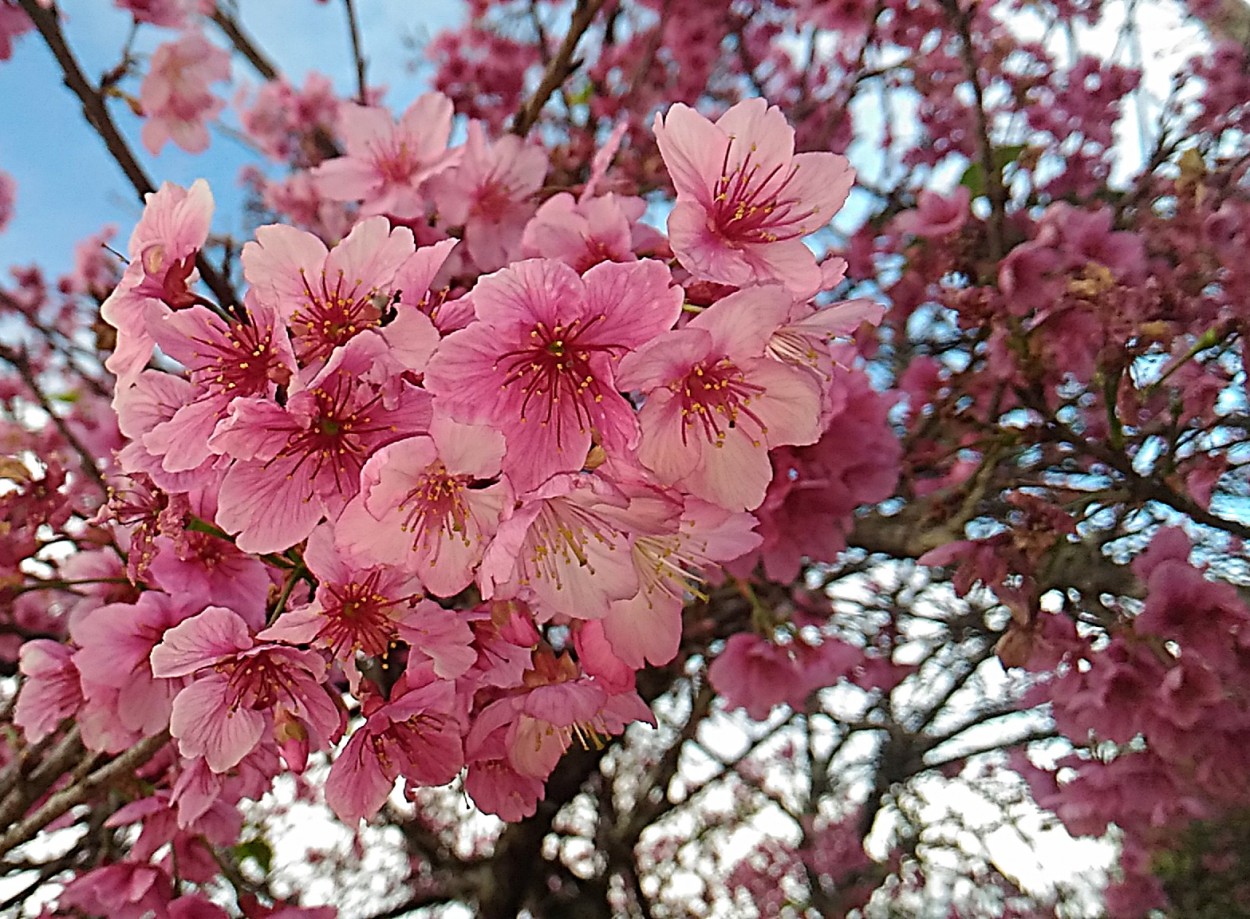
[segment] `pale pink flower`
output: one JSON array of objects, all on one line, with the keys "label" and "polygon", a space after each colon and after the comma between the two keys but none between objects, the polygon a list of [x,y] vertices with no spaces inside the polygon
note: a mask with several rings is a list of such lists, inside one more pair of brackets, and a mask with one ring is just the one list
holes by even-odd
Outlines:
[{"label": "pale pink flower", "polygon": [[638,530],[655,531],[656,519],[634,511],[626,494],[595,474],[559,474],[519,500],[517,508],[502,525],[483,558],[479,579],[484,598],[517,596],[534,602],[535,610],[548,617],[556,613],[578,619],[597,619],[606,616],[611,601],[635,596],[640,585],[631,550]]},{"label": "pale pink flower", "polygon": [[545,779],[572,743],[577,742],[587,749],[620,732],[630,723],[638,721],[654,724],[654,716],[633,690],[612,694],[592,679],[580,674],[577,666],[567,654],[556,656],[548,652],[535,655],[534,668],[527,675],[527,690],[493,702],[478,714],[466,740],[466,749],[474,752],[488,745],[489,738],[502,728],[509,765],[522,775]]},{"label": "pale pink flower", "polygon": [[454,683],[442,680],[436,680],[404,690],[398,686],[390,701],[380,704],[378,696],[370,695],[364,703],[366,722],[355,730],[345,746],[335,759],[325,784],[326,802],[339,818],[349,825],[377,813],[400,775],[413,785],[430,786],[445,784],[455,778],[464,764],[464,757],[460,724],[455,715],[456,702]]},{"label": "pale pink flower", "polygon": [[162,678],[193,677],[173,701],[169,732],[178,739],[180,752],[187,758],[203,757],[212,771],[220,773],[232,768],[281,724],[303,732],[314,748],[322,748],[334,739],[340,729],[342,714],[322,683],[325,677],[325,662],[318,653],[254,641],[245,622],[236,613],[221,607],[211,607],[169,630],[151,653],[152,674]]},{"label": "pale pink flower", "polygon": [[439,679],[454,680],[468,672],[478,660],[478,652],[473,646],[475,636],[468,617],[460,610],[446,609],[427,599],[418,602],[398,624],[399,638],[409,646],[409,669],[413,671],[423,659],[428,662],[432,671]]},{"label": "pale pink flower", "polygon": [[[255,241],[244,244],[242,257],[245,275],[257,300],[277,312],[292,330],[296,355],[301,365],[321,365],[333,350],[364,330],[376,327],[391,302],[396,274],[416,250],[411,231],[403,227],[391,228],[387,220],[381,216],[363,220],[331,251],[313,234],[279,224],[257,228]],[[431,327],[427,348],[432,351],[435,339]]]},{"label": "pale pink flower", "polygon": [[498,525],[508,494],[505,484],[497,480],[504,451],[503,435],[484,426],[461,424],[439,416],[431,423],[429,435],[405,439],[382,448],[370,458],[362,473],[362,489],[358,504],[345,510],[337,525],[337,541],[357,554],[396,564],[415,574],[430,593],[449,598],[472,583],[477,566]]},{"label": "pale pink flower", "polygon": [[143,736],[154,735],[168,726],[173,698],[186,682],[155,677],[149,665],[149,655],[167,631],[204,606],[193,596],[174,597],[156,590],[144,591],[134,604],[110,604],[96,608],[76,621],[70,632],[79,648],[73,657],[87,702],[80,719],[85,740],[92,748],[116,752]]},{"label": "pale pink flower", "polygon": [[671,244],[681,263],[697,277],[739,287],[773,281],[781,281],[803,299],[819,290],[822,275],[813,255],[801,238],[826,225],[845,201],[855,176],[845,157],[830,153],[794,153],[794,132],[779,109],[756,97],[739,102],[713,123],[684,104],[674,104],[663,118],[657,114],[653,130],[678,195],[668,223]]},{"label": "pale pink flower", "polygon": [[25,678],[18,696],[12,722],[22,729],[29,744],[35,744],[51,734],[63,720],[76,712],[83,702],[78,672],[72,660],[73,649],[59,642],[43,639],[23,642],[19,654],[19,670]]},{"label": "pale pink flower", "polygon": [[534,209],[532,198],[541,186],[547,170],[547,156],[544,150],[510,133],[493,142],[487,142],[481,123],[473,120],[469,125],[467,138],[459,164],[431,181],[431,194],[438,208],[441,226],[464,226],[464,240],[469,255],[481,272],[495,271],[518,257],[522,232]]},{"label": "pale pink flower", "polygon": [[146,195],[144,212],[130,239],[128,249],[130,260],[122,281],[101,306],[101,318],[117,330],[117,347],[106,363],[107,369],[119,378],[118,395],[134,380],[152,354],[153,340],[147,330],[147,316],[150,309],[159,315],[165,311],[161,304],[175,308],[190,306],[199,299],[188,289],[194,277],[195,256],[207,240],[214,204],[208,184],[201,178],[188,189],[165,182],[157,192]]},{"label": "pale pink flower", "polygon": [[396,123],[383,108],[344,104],[339,111],[339,126],[346,150],[345,155],[322,163],[312,171],[320,193],[333,200],[363,202],[363,215],[386,214],[409,219],[424,212],[425,203],[420,193],[423,182],[456,164],[461,152],[447,150],[453,112],[452,101],[440,93],[427,93],[417,98]]},{"label": "pale pink flower", "polygon": [[178,40],[164,43],[153,53],[149,70],[140,87],[140,101],[145,119],[141,134],[144,145],[151,153],[158,154],[168,140],[190,153],[202,153],[209,144],[207,122],[224,107],[224,103],[207,90],[209,84],[230,78],[230,55],[207,40],[200,31],[190,31]]},{"label": "pale pink flower", "polygon": [[308,388],[291,394],[285,407],[263,399],[237,399],[232,403],[230,417],[217,428],[209,447],[235,458],[221,485],[216,523],[231,533],[238,533],[237,546],[248,552],[282,551],[308,536],[326,513],[337,514],[360,489],[360,473],[369,455],[386,443],[426,431],[431,416],[429,395],[402,382],[391,405],[364,377],[387,349],[385,343],[373,333],[364,333],[337,350]]},{"label": "pale pink flower", "polygon": [[763,501],[772,473],[767,450],[780,445],[813,443],[820,435],[820,389],[810,373],[767,357],[764,349],[787,315],[791,302],[779,287],[743,289],[708,308],[683,328],[666,333],[623,360],[617,384],[625,390],[640,389],[647,395],[639,419],[643,431],[637,457],[665,485],[681,485],[695,495],[732,510],[752,510]]},{"label": "pale pink flower", "polygon": [[555,473],[581,469],[594,439],[610,451],[630,448],[637,440],[637,424],[632,407],[617,391],[613,373],[622,356],[673,325],[679,313],[683,292],[672,284],[668,269],[657,261],[598,265],[581,277],[563,263],[529,259],[480,280],[469,296],[479,321],[445,338],[429,365],[425,383],[447,412],[460,421],[485,423],[503,432],[508,444],[502,467],[519,493],[535,487]]},{"label": "pale pink flower", "polygon": [[627,262],[636,260],[638,251],[650,251],[660,255],[667,255],[667,243],[658,232],[639,222],[646,209],[646,203],[642,198],[621,196],[613,194],[575,200],[570,193],[558,193],[544,202],[526,226],[521,242],[522,252],[526,257],[557,258],[581,273],[603,261]]},{"label": "pale pink flower", "polygon": [[131,386],[117,390],[113,399],[120,432],[129,440],[117,454],[120,469],[132,477],[141,474],[149,476],[153,483],[170,494],[187,492],[193,489],[215,486],[224,471],[224,461],[213,455],[191,470],[170,472],[164,468],[162,454],[148,449],[143,439],[159,426],[169,422],[195,395],[193,384],[178,376],[151,370],[141,372]]},{"label": "pale pink flower", "polygon": [[639,535],[631,548],[640,588],[630,599],[612,601],[602,624],[606,640],[619,660],[637,670],[649,662],[657,667],[674,659],[680,643],[682,610],[690,596],[701,596],[700,588],[707,572],[758,547],[762,538],[753,531],[757,520],[749,513],[733,512],[693,497],[687,497],[676,532]]}]

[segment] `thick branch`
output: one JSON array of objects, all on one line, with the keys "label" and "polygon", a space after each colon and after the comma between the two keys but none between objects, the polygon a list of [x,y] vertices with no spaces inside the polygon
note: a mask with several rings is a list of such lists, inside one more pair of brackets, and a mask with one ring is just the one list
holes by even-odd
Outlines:
[{"label": "thick branch", "polygon": [[33,838],[41,830],[74,807],[85,802],[98,790],[105,787],[119,777],[129,773],[152,757],[169,739],[167,732],[145,739],[77,782],[55,793],[35,812],[13,826],[0,837],[0,856]]}]

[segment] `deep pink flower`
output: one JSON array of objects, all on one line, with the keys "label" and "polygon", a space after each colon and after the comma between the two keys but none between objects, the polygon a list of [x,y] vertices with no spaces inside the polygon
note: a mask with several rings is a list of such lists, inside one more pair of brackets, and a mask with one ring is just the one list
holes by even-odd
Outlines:
[{"label": "deep pink flower", "polygon": [[213,211],[213,198],[207,183],[201,178],[188,189],[165,182],[157,192],[146,195],[144,212],[129,241],[128,250],[130,261],[122,281],[101,306],[101,318],[117,330],[117,345],[105,366],[119,378],[118,395],[137,376],[152,354],[153,340],[147,331],[147,313],[150,307],[160,314],[162,302],[169,307],[187,307],[198,301],[188,286],[193,278],[195,255],[206,241]]},{"label": "deep pink flower", "polygon": [[62,643],[44,639],[23,642],[19,654],[19,670],[25,678],[13,713],[13,723],[22,729],[29,744],[35,744],[52,733],[65,718],[75,713],[83,702],[78,673],[72,659],[73,649]]},{"label": "deep pink flower", "polygon": [[173,703],[169,729],[185,758],[203,757],[212,771],[220,773],[232,768],[280,725],[301,731],[315,750],[333,741],[341,726],[342,714],[323,685],[326,666],[320,654],[272,644],[256,643],[240,616],[220,606],[209,608],[169,630],[151,653],[152,673],[159,678],[192,677],[191,683],[179,692]]},{"label": "deep pink flower", "polygon": [[695,495],[733,510],[751,510],[763,501],[772,473],[767,450],[780,445],[813,443],[820,435],[820,389],[810,373],[764,356],[770,338],[784,320],[792,303],[787,293],[777,286],[742,290],[714,304],[681,329],[667,333],[622,360],[618,383],[624,390],[640,389],[647,395],[639,419],[642,429],[638,458],[664,485],[681,485]]},{"label": "deep pink flower", "polygon": [[814,646],[798,638],[784,644],[773,642],[757,634],[742,632],[731,635],[722,651],[709,667],[708,676],[713,686],[731,706],[744,708],[751,719],[764,720],[775,705],[783,703],[801,711],[810,693],[833,683],[862,658],[862,652],[837,640],[828,640]]},{"label": "deep pink flower", "polygon": [[526,492],[555,473],[582,469],[593,439],[610,451],[630,448],[638,437],[634,409],[618,394],[613,375],[621,356],[674,325],[683,295],[661,263],[649,260],[626,265],[610,263],[595,266],[581,278],[565,264],[548,260],[527,260],[482,279],[469,295],[479,321],[443,340],[426,373],[426,385],[448,412],[461,421],[485,423],[503,432],[508,444],[502,467],[518,492]]},{"label": "deep pink flower", "polygon": [[366,332],[336,351],[308,388],[292,394],[284,407],[263,399],[236,399],[229,418],[219,426],[209,447],[235,458],[221,485],[217,523],[229,532],[238,534],[237,545],[248,552],[281,551],[307,537],[326,512],[337,513],[360,489],[360,473],[369,455],[384,444],[425,431],[430,419],[429,395],[403,383],[392,405],[385,404],[382,393],[363,379],[387,348],[380,337]]},{"label": "deep pink flower", "polygon": [[921,190],[917,197],[917,207],[913,210],[905,211],[897,216],[892,223],[892,228],[896,231],[927,238],[941,237],[959,230],[969,218],[971,193],[968,187],[960,185],[948,197],[928,190]]},{"label": "deep pink flower", "polygon": [[377,696],[370,695],[364,705],[367,721],[355,730],[345,746],[335,759],[325,785],[326,802],[339,818],[349,824],[376,814],[400,775],[413,785],[431,786],[444,784],[454,779],[465,763],[460,724],[455,715],[455,685],[445,680],[434,680],[396,693],[390,701],[380,704]]},{"label": "deep pink flower", "polygon": [[76,907],[88,915],[107,916],[117,919],[143,919],[147,917],[167,915],[167,906],[173,895],[172,880],[164,870],[149,865],[127,862],[119,862],[90,870],[68,883],[57,901],[61,907]]},{"label": "deep pink flower", "polygon": [[161,467],[169,472],[184,472],[196,468],[214,456],[207,443],[237,397],[271,397],[279,385],[287,385],[298,370],[286,329],[273,309],[259,303],[249,304],[247,324],[224,319],[200,305],[156,317],[148,324],[148,332],[166,355],[182,363],[194,388],[188,394],[192,397],[168,420],[156,424],[143,437],[144,448],[161,458]]},{"label": "deep pink flower", "polygon": [[363,215],[387,214],[402,218],[417,217],[425,208],[420,188],[427,179],[453,166],[459,160],[460,150],[448,151],[453,109],[450,99],[440,93],[427,93],[417,98],[396,123],[389,112],[381,108],[346,104],[340,108],[339,125],[346,149],[345,155],[322,163],[312,171],[320,193],[333,200],[363,202]]},{"label": "deep pink flower", "polygon": [[739,287],[780,280],[804,299],[819,290],[822,278],[814,255],[801,239],[827,224],[845,201],[855,176],[845,157],[830,153],[794,153],[794,132],[779,109],[756,97],[739,102],[714,123],[680,102],[672,106],[663,118],[657,114],[653,130],[677,192],[677,200],[668,222],[671,245],[683,265],[697,277]]},{"label": "deep pink flower", "polygon": [[335,546],[337,532],[326,523],[312,532],[303,555],[305,564],[318,580],[318,588],[312,602],[286,613],[258,636],[264,640],[292,643],[313,643],[328,648],[338,661],[350,664],[356,651],[371,657],[385,657],[396,634],[396,624],[410,612],[410,606],[419,596],[419,583],[405,572],[388,566],[363,566],[340,554]]},{"label": "deep pink flower", "polygon": [[114,0],[115,5],[130,12],[136,21],[171,28],[183,28],[187,23],[188,18],[195,14],[209,15],[212,11],[213,5],[212,0]]},{"label": "deep pink flower", "polygon": [[487,141],[480,122],[472,121],[469,126],[462,157],[457,165],[431,182],[431,191],[443,226],[464,226],[465,247],[478,269],[483,272],[495,271],[518,257],[523,229],[535,209],[531,199],[541,186],[547,170],[547,155],[541,147],[526,143],[515,135],[507,134],[492,143]]},{"label": "deep pink flower", "polygon": [[8,173],[0,171],[0,232],[3,232],[13,215],[16,195],[16,184]]},{"label": "deep pink flower", "polygon": [[[279,224],[257,228],[256,241],[245,244],[242,256],[245,275],[257,300],[276,311],[288,324],[294,337],[296,355],[301,365],[323,365],[333,350],[364,330],[375,327],[393,299],[395,275],[416,252],[412,233],[405,227],[391,228],[386,218],[378,216],[358,223],[344,240],[330,250],[313,234]],[[431,350],[435,341],[431,334],[428,344]]]}]

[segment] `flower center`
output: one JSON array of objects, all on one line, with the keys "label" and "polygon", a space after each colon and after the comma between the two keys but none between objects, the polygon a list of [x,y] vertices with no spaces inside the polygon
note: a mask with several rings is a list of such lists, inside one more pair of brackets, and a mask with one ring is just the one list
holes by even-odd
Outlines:
[{"label": "flower center", "polygon": [[[671,387],[679,399],[683,426],[682,437],[685,444],[692,428],[699,428],[706,439],[718,447],[723,446],[728,431],[735,428],[744,420],[753,424],[759,436],[767,433],[766,425],[749,406],[752,400],[764,391],[762,387],[748,382],[740,369],[726,357],[709,365],[706,361],[698,362],[680,383]],[[752,436],[753,445],[760,446],[761,442],[758,436]]]}]

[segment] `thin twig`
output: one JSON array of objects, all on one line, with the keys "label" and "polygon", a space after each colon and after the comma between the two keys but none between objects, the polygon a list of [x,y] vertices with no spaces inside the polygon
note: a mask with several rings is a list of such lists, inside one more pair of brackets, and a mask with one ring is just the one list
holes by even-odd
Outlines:
[{"label": "thin twig", "polygon": [[514,135],[525,137],[536,122],[542,109],[556,89],[562,85],[581,63],[573,61],[573,55],[580,40],[606,0],[577,0],[568,30],[556,54],[551,60],[535,93],[517,114],[511,129]]},{"label": "thin twig", "polygon": [[972,37],[969,11],[962,8],[958,0],[942,0],[943,7],[959,37],[960,53],[974,97],[974,114],[976,122],[980,164],[984,174],[985,186],[991,209],[987,227],[988,258],[995,265],[1004,257],[1004,232],[1006,196],[1000,171],[996,167],[985,101],[985,94],[981,81]]},{"label": "thin twig", "polygon": [[280,79],[280,73],[275,65],[243,30],[235,17],[218,6],[213,11],[211,18],[238,53],[246,59],[261,77],[270,81]]},{"label": "thin twig", "polygon": [[354,3],[354,0],[344,0],[348,21],[350,38],[357,83],[357,101],[362,105],[368,105],[368,100],[366,69],[366,61],[363,55],[359,25]]}]

